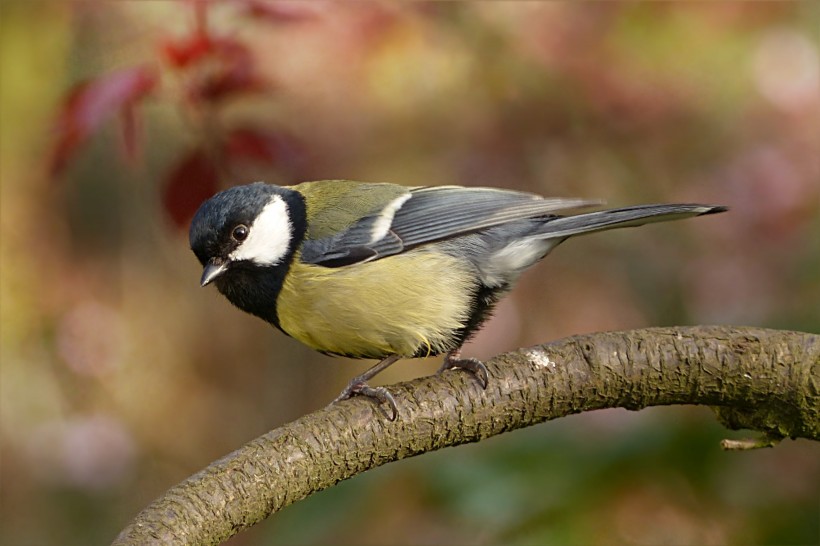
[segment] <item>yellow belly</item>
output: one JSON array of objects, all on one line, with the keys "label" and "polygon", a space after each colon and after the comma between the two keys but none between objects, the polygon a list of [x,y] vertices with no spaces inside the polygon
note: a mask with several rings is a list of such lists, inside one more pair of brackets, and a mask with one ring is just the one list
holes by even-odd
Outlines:
[{"label": "yellow belly", "polygon": [[471,300],[475,291],[475,273],[468,270],[468,266],[452,257],[423,250],[416,250],[379,260],[336,268],[328,268],[300,263],[297,254],[277,300],[277,309],[280,326],[292,337],[313,348],[321,351],[364,358],[381,358],[394,354],[411,356],[420,350],[433,355],[454,348],[456,331],[464,325],[469,317]]}]

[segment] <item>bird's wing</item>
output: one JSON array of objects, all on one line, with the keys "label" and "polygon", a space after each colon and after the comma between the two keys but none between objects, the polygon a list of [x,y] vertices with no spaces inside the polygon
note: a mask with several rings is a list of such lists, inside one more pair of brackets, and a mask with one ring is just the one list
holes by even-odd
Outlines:
[{"label": "bird's wing", "polygon": [[307,240],[303,243],[301,258],[303,262],[331,267],[335,267],[382,258],[426,244],[451,238],[522,219],[551,215],[557,211],[599,204],[599,202],[580,199],[544,198],[533,194],[492,188],[470,188],[457,186],[412,187],[390,201],[377,212],[363,217],[345,230],[332,236]]}]

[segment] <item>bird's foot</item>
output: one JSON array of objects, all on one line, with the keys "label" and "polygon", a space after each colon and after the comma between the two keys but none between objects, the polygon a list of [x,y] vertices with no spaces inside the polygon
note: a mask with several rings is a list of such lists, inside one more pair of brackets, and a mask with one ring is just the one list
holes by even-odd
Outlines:
[{"label": "bird's foot", "polygon": [[486,389],[489,381],[489,373],[484,363],[477,359],[473,358],[461,358],[460,354],[460,350],[455,350],[446,355],[442,364],[437,373],[440,374],[449,369],[459,368],[469,371],[478,381],[482,389]]},{"label": "bird's foot", "polygon": [[[385,387],[372,387],[359,377],[355,377],[333,402],[334,403],[350,398],[355,395],[367,397],[377,401],[381,410],[385,412],[386,417],[391,421],[395,421],[398,414],[397,406],[393,396]],[[385,408],[389,406],[389,411]]]},{"label": "bird's foot", "polygon": [[[347,386],[333,402],[334,403],[350,398],[355,395],[365,396],[379,402],[379,407],[383,410],[390,421],[395,421],[398,414],[397,406],[394,398],[390,392],[384,387],[371,387],[366,382],[401,358],[399,355],[390,355],[382,360],[359,376],[355,377],[349,382]],[[389,414],[385,409],[385,405],[390,408]]]}]

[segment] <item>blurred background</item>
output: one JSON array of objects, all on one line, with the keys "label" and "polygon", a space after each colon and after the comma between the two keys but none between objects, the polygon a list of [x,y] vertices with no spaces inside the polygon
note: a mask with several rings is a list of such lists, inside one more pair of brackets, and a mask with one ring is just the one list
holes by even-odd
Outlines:
[{"label": "blurred background", "polygon": [[[200,267],[188,248],[186,224],[200,201],[221,188],[258,179],[283,184],[324,177],[422,184],[490,185],[559,196],[605,199],[610,206],[679,201],[729,205],[729,214],[574,239],[527,273],[465,353],[478,358],[578,333],[668,325],[731,324],[820,332],[820,4],[809,2],[632,3],[516,2],[448,3],[87,2],[8,0],[0,7],[2,231],[0,423],[2,427],[2,542],[8,545],[107,544],[138,511],[173,484],[270,429],[325,405],[368,363],[322,357],[230,305],[213,289],[199,288]],[[724,431],[706,408],[658,408],[636,412],[601,410],[385,466],[290,507],[229,544],[687,544],[820,544],[820,446],[806,441],[786,441],[774,449],[743,453],[720,452],[719,439],[745,435]],[[379,378],[389,384],[433,372],[438,361],[401,362]]]}]

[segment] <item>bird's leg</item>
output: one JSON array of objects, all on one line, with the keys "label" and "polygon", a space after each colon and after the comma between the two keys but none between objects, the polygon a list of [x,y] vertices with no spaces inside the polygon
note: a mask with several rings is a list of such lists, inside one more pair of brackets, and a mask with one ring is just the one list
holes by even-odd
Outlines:
[{"label": "bird's leg", "polygon": [[449,369],[458,368],[466,370],[472,373],[483,389],[486,389],[489,381],[488,375],[488,371],[484,363],[477,359],[473,358],[461,358],[461,346],[447,353],[441,366],[437,372],[439,374]]},{"label": "bird's leg", "polygon": [[388,417],[391,422],[396,419],[398,412],[395,400],[391,393],[385,387],[371,387],[366,382],[371,379],[397,361],[401,357],[398,355],[391,355],[381,360],[375,365],[361,374],[351,379],[347,386],[333,402],[337,402],[349,398],[354,395],[360,395],[374,399],[381,404],[385,404],[390,407],[391,413]]}]

